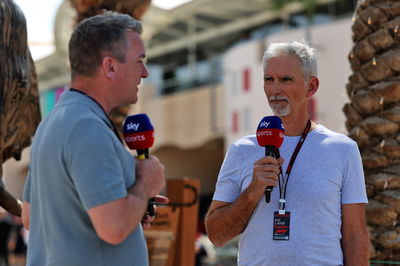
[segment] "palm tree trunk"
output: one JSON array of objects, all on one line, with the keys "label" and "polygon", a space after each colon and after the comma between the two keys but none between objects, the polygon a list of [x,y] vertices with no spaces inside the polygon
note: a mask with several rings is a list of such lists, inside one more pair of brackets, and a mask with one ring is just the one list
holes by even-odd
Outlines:
[{"label": "palm tree trunk", "polygon": [[365,172],[369,203],[367,207],[367,219],[370,231],[371,244],[371,258],[383,260],[395,260],[400,261],[400,138],[399,130],[400,126],[400,2],[396,0],[364,0],[359,2],[353,18],[354,22],[352,27],[354,46],[349,55],[352,72],[346,89],[351,102],[344,106],[343,110],[347,118],[346,125],[349,132],[349,136],[356,140],[360,148]]}]

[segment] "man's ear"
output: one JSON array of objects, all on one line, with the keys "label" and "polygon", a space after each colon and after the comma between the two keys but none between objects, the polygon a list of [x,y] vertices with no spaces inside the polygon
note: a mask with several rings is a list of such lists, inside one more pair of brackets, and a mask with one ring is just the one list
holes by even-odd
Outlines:
[{"label": "man's ear", "polygon": [[306,93],[307,98],[308,97],[312,97],[317,91],[319,86],[319,79],[317,77],[313,76],[309,79],[309,80],[307,85],[308,89]]},{"label": "man's ear", "polygon": [[116,67],[115,61],[112,57],[108,56],[107,56],[103,58],[102,63],[102,70],[105,76],[110,79],[115,79]]}]

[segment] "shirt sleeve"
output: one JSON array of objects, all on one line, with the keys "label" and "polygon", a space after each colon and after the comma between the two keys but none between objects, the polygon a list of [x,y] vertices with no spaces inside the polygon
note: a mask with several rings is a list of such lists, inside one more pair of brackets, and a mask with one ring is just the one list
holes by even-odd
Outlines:
[{"label": "shirt sleeve", "polygon": [[[85,209],[88,210],[92,208],[127,196],[127,185],[124,178],[122,163],[118,154],[118,150],[115,146],[115,135],[102,121],[90,120],[88,119],[79,123],[73,131],[66,148],[67,167],[70,171],[71,178],[81,201]],[[134,172],[134,161],[132,157],[132,172]]]},{"label": "shirt sleeve", "polygon": [[237,151],[237,146],[233,143],[229,148],[220,170],[220,171],[216,185],[216,189],[213,197],[213,201],[214,200],[226,202],[232,202],[236,200],[239,196],[241,192],[239,181],[240,177],[239,160],[239,155]]},{"label": "shirt sleeve", "polygon": [[342,188],[341,199],[341,204],[364,203],[368,203],[368,199],[366,194],[366,190],[365,181],[362,162],[360,153],[356,144],[353,140],[348,150],[347,155]]}]

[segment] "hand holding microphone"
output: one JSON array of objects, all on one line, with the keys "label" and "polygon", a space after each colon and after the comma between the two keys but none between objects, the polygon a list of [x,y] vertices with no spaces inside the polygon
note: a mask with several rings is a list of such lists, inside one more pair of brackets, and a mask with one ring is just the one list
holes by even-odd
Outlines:
[{"label": "hand holding microphone", "polygon": [[154,129],[147,115],[145,114],[138,114],[136,115],[128,116],[125,121],[123,127],[123,135],[128,147],[137,151],[137,158],[138,160],[136,172],[137,176],[137,182],[143,182],[145,193],[151,197],[148,204],[147,211],[150,216],[154,216],[154,206],[155,200],[153,197],[159,193],[165,184],[164,170],[164,166],[159,162],[157,158],[153,156],[149,156],[149,148],[154,144]]},{"label": "hand holding microphone", "polygon": [[[282,122],[280,118],[276,116],[265,116],[260,122],[258,126],[256,134],[258,143],[261,146],[265,147],[265,156],[270,156],[276,159],[280,158],[279,153],[279,148],[283,142],[284,136],[284,128]],[[266,203],[270,202],[271,193],[273,189],[273,186],[267,186],[265,189],[265,197]]]}]

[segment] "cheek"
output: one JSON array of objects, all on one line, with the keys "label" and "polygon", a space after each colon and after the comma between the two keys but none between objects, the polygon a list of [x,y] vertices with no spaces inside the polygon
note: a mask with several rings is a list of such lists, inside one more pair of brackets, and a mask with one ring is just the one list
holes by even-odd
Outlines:
[{"label": "cheek", "polygon": [[270,87],[271,86],[269,86],[264,83],[263,88],[264,92],[266,96],[270,95],[271,90]]}]

